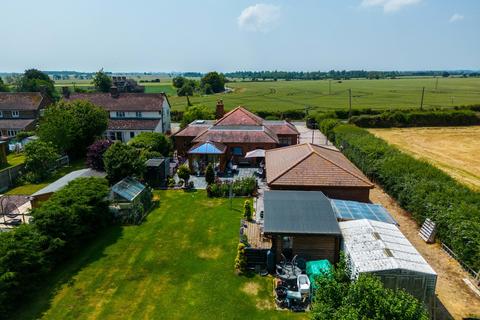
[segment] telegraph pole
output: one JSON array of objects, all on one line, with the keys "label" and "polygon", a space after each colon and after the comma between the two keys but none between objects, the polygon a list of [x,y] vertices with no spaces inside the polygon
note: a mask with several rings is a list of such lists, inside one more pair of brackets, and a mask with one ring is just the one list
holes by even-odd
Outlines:
[{"label": "telegraph pole", "polygon": [[438,78],[436,78],[435,89],[436,91],[438,88]]},{"label": "telegraph pole", "polygon": [[422,92],[421,99],[420,110],[423,110],[423,106],[424,98],[425,87],[422,87]]},{"label": "telegraph pole", "polygon": [[351,89],[348,89],[349,93],[349,119],[351,118],[352,114],[352,100]]}]

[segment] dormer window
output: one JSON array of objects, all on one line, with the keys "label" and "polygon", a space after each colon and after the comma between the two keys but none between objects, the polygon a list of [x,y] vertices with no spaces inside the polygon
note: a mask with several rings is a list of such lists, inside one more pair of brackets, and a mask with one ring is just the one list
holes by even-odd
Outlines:
[{"label": "dormer window", "polygon": [[118,112],[117,110],[116,115],[116,117],[120,118],[124,118],[125,116],[125,112]]},{"label": "dormer window", "polygon": [[12,111],[12,117],[14,118],[18,118],[19,116],[19,111]]},{"label": "dormer window", "polygon": [[136,115],[137,118],[142,118],[142,112],[138,112],[137,110]]}]

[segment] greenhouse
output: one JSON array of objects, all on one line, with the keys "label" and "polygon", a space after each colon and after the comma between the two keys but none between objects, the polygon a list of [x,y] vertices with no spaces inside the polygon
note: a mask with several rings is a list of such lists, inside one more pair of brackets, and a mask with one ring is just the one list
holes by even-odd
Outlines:
[{"label": "greenhouse", "polygon": [[422,301],[428,306],[432,306],[434,300],[437,275],[432,268],[401,232],[395,224],[365,219],[346,221],[339,223],[343,238],[343,245],[352,274],[352,278],[357,278],[360,273],[369,273],[380,277],[386,287],[393,289],[402,288]]}]

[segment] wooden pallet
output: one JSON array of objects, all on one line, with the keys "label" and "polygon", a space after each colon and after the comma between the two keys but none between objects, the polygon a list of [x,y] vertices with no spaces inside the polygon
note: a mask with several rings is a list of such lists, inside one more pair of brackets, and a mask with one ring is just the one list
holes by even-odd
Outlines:
[{"label": "wooden pallet", "polygon": [[419,234],[422,239],[427,243],[434,243],[437,229],[436,231],[436,223],[427,218],[424,222],[420,230]]}]

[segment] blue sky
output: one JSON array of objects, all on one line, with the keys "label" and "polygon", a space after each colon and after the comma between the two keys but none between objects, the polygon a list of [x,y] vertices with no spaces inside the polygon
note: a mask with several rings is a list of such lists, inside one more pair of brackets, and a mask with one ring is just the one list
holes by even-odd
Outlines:
[{"label": "blue sky", "polygon": [[20,71],[32,67],[48,70],[66,70],[95,71],[102,67],[109,71],[187,71],[282,70],[327,71],[331,69],[402,70],[480,69],[480,0],[353,0],[331,1],[313,0],[269,1],[171,0],[167,1],[139,0],[83,0],[79,1],[59,0],[16,0],[2,2],[0,9],[0,22],[2,26],[2,39],[0,49],[0,71]]}]

